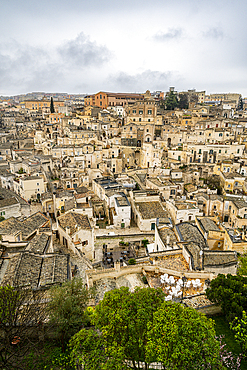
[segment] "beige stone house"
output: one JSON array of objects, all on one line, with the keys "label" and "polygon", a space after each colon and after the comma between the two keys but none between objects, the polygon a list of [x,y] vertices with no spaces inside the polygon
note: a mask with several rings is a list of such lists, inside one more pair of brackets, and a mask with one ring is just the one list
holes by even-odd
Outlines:
[{"label": "beige stone house", "polygon": [[64,245],[75,253],[77,254],[81,252],[83,256],[91,260],[95,259],[94,246],[94,230],[91,226],[88,216],[76,213],[77,212],[68,212],[58,218],[57,223],[57,227],[60,243]]}]

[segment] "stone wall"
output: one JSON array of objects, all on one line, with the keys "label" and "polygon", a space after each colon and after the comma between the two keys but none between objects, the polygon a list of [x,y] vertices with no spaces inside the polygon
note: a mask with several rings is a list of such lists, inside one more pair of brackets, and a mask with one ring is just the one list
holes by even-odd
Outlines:
[{"label": "stone wall", "polygon": [[215,274],[208,272],[182,272],[163,268],[159,266],[155,265],[138,264],[138,265],[119,267],[118,264],[115,268],[98,270],[87,270],[86,275],[87,283],[88,287],[92,287],[94,282],[101,279],[110,278],[114,279],[128,274],[139,274],[147,272],[161,273],[163,274],[165,273],[181,278],[184,276],[191,279],[211,279],[215,278]]}]

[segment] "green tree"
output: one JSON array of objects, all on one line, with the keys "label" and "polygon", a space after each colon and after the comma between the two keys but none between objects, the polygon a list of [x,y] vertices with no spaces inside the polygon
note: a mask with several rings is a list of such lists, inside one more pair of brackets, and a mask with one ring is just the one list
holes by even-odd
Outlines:
[{"label": "green tree", "polygon": [[236,317],[230,324],[230,328],[233,330],[235,339],[240,345],[242,352],[245,357],[247,356],[247,318],[246,311],[243,311],[242,313],[242,317],[240,318]]},{"label": "green tree", "polygon": [[165,101],[165,105],[167,110],[174,110],[177,106],[178,108],[178,101],[177,97],[174,93],[173,91],[170,91],[168,95],[166,96]]},{"label": "green tree", "polygon": [[163,364],[164,369],[170,370],[188,370],[211,369],[221,369],[220,358],[220,344],[215,338],[215,333],[213,321],[197,311],[191,308],[184,308],[181,304],[177,303],[164,302],[154,315],[153,322],[148,324],[148,338],[146,358],[148,362],[158,361]]},{"label": "green tree", "polygon": [[103,335],[99,334],[96,330],[90,329],[83,329],[73,336],[70,341],[69,347],[71,351],[70,353],[71,361],[72,365],[82,365],[85,370],[123,370],[128,368],[124,361],[123,354],[120,349],[116,347],[109,349],[106,345],[105,340]]},{"label": "green tree", "polygon": [[178,98],[178,107],[181,109],[188,109],[188,94],[184,93],[179,93]]},{"label": "green tree", "polygon": [[229,274],[226,276],[220,273],[216,278],[211,281],[210,286],[206,291],[206,294],[209,299],[221,307],[223,313],[226,317],[230,323],[235,317],[241,318],[243,310],[247,311],[247,277],[239,276],[240,275],[234,276]]},{"label": "green tree", "polygon": [[53,97],[51,97],[50,106],[50,111],[51,113],[55,113],[54,102],[53,101]]},{"label": "green tree", "polygon": [[247,255],[245,252],[245,254],[240,256],[238,260],[239,260],[238,274],[240,275],[244,275],[247,276]]},{"label": "green tree", "polygon": [[11,285],[0,286],[0,369],[26,369],[25,361],[27,355],[32,351],[34,355],[34,360],[30,369],[35,369],[36,367],[35,363],[39,353],[40,345],[43,341],[43,324],[47,318],[47,313],[46,294],[43,290],[34,291],[30,289],[13,288]]},{"label": "green tree", "polygon": [[51,324],[55,324],[57,329],[57,333],[61,341],[62,347],[65,351],[65,346],[68,342],[72,335],[79,331],[88,321],[88,317],[86,309],[90,299],[94,296],[94,290],[88,290],[83,284],[81,279],[74,278],[70,281],[65,282],[60,286],[56,286],[50,289],[50,294],[51,300],[49,304],[50,322]]},{"label": "green tree", "polygon": [[128,262],[129,265],[135,265],[136,264],[136,260],[134,258],[130,258]]},{"label": "green tree", "polygon": [[145,362],[145,368],[148,368],[145,358],[147,339],[148,323],[153,321],[153,316],[156,311],[161,305],[164,300],[164,294],[161,289],[141,288],[136,288],[134,292],[130,292],[128,288],[124,287],[106,293],[103,300],[95,307],[94,323],[97,329],[101,331],[104,338],[107,354],[113,353],[114,354],[121,353],[121,358],[131,361],[133,369],[139,369],[139,361]]}]

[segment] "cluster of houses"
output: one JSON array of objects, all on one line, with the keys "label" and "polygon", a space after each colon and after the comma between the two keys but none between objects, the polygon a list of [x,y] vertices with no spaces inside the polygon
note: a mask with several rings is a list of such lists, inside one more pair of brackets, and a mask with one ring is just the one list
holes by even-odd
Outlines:
[{"label": "cluster of houses", "polygon": [[[147,267],[175,271],[179,274],[193,272],[205,280],[214,274],[223,273],[237,273],[237,255],[245,252],[247,245],[247,118],[246,103],[240,94],[210,94],[190,90],[182,93],[187,96],[188,104],[185,108],[165,109],[165,92],[134,94],[100,92],[94,95],[54,97],[54,112],[50,112],[50,99],[45,96],[33,97],[25,96],[0,99],[0,233],[1,237],[0,284],[6,283],[28,285],[36,288],[64,281],[71,278],[82,266],[86,266],[85,271],[79,271],[87,280],[88,285],[96,283],[101,279],[125,276],[137,273],[128,263],[128,258],[119,260],[118,249],[125,242],[135,259],[136,266],[147,274]],[[109,266],[103,262],[107,247],[111,256]],[[166,94],[177,94],[173,88]]]}]

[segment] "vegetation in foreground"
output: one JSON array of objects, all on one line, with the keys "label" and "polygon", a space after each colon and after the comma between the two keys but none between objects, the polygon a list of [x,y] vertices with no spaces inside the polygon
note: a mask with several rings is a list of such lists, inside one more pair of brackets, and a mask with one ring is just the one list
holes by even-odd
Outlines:
[{"label": "vegetation in foreground", "polygon": [[[0,288],[0,331],[15,329],[15,333],[9,335],[8,357],[4,356],[6,350],[4,346],[5,340],[4,336],[0,336],[0,366],[4,369],[29,369],[70,370],[82,365],[88,370],[98,370],[151,369],[152,362],[160,362],[164,369],[198,370],[203,369],[213,370],[240,369],[239,359],[230,355],[220,341],[216,339],[216,334],[213,320],[191,308],[186,308],[178,303],[165,302],[162,289],[138,288],[133,292],[126,288],[116,289],[105,294],[104,298],[94,309],[88,307],[89,301],[93,296],[95,292],[85,288],[81,280],[75,279],[53,288],[50,292],[51,301],[45,300],[39,301],[46,315],[39,321],[33,319],[32,315],[39,311],[38,299],[33,296],[25,301],[19,299],[23,290],[13,288],[8,286]],[[36,331],[36,335],[29,336],[28,331],[21,333],[21,326],[29,330],[30,324]],[[20,325],[24,312],[28,307],[29,321],[24,325]],[[44,325],[49,316],[49,325]],[[25,344],[30,340],[31,346]]]}]

